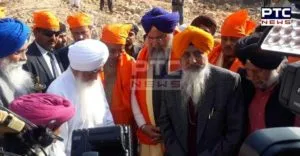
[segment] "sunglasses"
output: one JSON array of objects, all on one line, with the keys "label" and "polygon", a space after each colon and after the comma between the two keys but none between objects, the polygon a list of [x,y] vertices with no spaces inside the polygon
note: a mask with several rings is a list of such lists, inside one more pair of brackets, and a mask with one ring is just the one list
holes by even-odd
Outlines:
[{"label": "sunglasses", "polygon": [[40,29],[39,31],[44,35],[48,37],[52,37],[53,35],[57,36],[61,33],[49,30]]}]

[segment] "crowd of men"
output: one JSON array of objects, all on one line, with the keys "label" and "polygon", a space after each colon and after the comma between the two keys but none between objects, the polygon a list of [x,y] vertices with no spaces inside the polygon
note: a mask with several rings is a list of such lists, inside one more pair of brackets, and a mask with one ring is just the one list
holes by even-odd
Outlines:
[{"label": "crowd of men", "polygon": [[[174,156],[236,156],[242,143],[250,133],[264,128],[290,126],[295,125],[296,116],[280,105],[278,98],[281,72],[288,60],[285,56],[266,52],[261,49],[258,42],[263,35],[263,28],[250,19],[247,10],[240,10],[229,15],[222,24],[216,22],[212,17],[201,15],[195,18],[190,25],[179,26],[180,18],[178,12],[169,12],[157,6],[142,15],[141,23],[145,33],[145,40],[143,46],[137,46],[135,42],[136,36],[139,31],[137,25],[121,23],[104,25],[98,39],[92,39],[93,20],[90,15],[81,12],[70,14],[67,18],[67,25],[62,24],[66,21],[60,21],[53,12],[44,10],[34,12],[32,30],[23,22],[13,18],[7,18],[0,13],[0,104],[38,125],[47,125],[54,119],[56,123],[50,128],[65,140],[62,142],[58,141],[48,147],[46,151],[51,156],[71,155],[72,132],[77,129],[111,126],[121,124],[130,125],[133,130],[135,154],[143,156],[161,156],[165,155]],[[74,41],[69,45],[65,34],[68,26]],[[213,36],[220,24],[221,34],[220,40]],[[35,36],[33,42],[29,44],[31,33]]]}]

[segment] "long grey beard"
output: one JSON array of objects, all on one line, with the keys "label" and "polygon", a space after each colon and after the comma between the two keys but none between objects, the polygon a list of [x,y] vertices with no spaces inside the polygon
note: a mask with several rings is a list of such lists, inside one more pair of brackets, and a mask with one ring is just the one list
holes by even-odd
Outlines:
[{"label": "long grey beard", "polygon": [[22,69],[23,65],[27,62],[24,61],[16,63],[11,62],[9,59],[2,59],[0,63],[0,68],[5,76],[7,77],[11,84],[15,87],[14,89],[20,92],[24,93],[24,94],[33,89],[34,85],[32,77],[32,75],[28,72]]},{"label": "long grey beard", "polygon": [[154,48],[153,50],[153,47],[150,53],[149,62],[155,70],[155,74],[158,75],[160,74],[162,69],[163,69],[163,67],[167,62],[167,61],[169,58],[170,48],[164,49],[166,50],[159,48]]},{"label": "long grey beard", "polygon": [[191,98],[196,108],[198,107],[198,104],[201,99],[203,94],[205,91],[205,82],[209,76],[210,74],[209,69],[206,64],[206,66],[197,70],[189,70],[183,71],[183,75],[180,84],[181,88],[181,92],[184,99],[183,101],[184,103],[182,104],[186,105],[189,101],[190,97]]}]

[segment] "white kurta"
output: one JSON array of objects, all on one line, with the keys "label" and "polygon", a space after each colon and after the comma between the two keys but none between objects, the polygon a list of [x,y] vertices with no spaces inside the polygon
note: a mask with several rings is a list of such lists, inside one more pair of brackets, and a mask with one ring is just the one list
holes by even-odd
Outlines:
[{"label": "white kurta", "polygon": [[[98,99],[99,98],[103,99],[103,103],[97,104],[96,103],[93,107],[95,111],[93,112],[88,112],[89,114],[94,113],[93,118],[89,118],[89,120],[87,121],[83,121],[80,110],[80,105],[78,102],[78,92],[76,89],[76,83],[75,78],[70,68],[68,68],[65,72],[54,81],[49,87],[47,91],[47,93],[51,93],[62,96],[69,100],[71,103],[75,105],[76,113],[73,118],[66,123],[61,126],[60,129],[60,136],[64,139],[64,143],[66,148],[65,151],[67,155],[67,156],[71,156],[71,152],[72,134],[73,130],[80,129],[91,128],[95,127],[110,126],[114,125],[113,118],[106,100],[105,94],[99,95]],[[102,91],[104,92],[103,86],[101,86]]]}]

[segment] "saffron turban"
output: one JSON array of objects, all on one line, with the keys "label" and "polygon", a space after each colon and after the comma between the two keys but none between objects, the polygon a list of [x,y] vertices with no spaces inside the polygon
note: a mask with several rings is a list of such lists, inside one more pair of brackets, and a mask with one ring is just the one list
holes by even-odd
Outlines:
[{"label": "saffron turban", "polygon": [[53,94],[39,93],[35,93],[33,94],[25,95],[20,97],[16,99],[9,105],[9,109],[10,109],[17,114],[26,119],[39,126],[46,126],[53,120],[55,120],[55,122],[52,126],[52,123],[49,128],[53,130],[57,129],[58,128],[65,122],[66,122],[72,118],[75,113],[75,107],[69,101],[62,97]]},{"label": "saffron turban", "polygon": [[30,29],[27,25],[20,21],[12,18],[3,18],[5,19],[0,19],[0,58],[6,57],[14,53],[21,48],[25,44],[28,39],[30,35]]},{"label": "saffron turban", "polygon": [[33,13],[33,18],[34,28],[41,28],[53,31],[59,31],[60,29],[59,21],[58,19],[52,12],[48,11],[38,11]]},{"label": "saffron turban", "polygon": [[144,29],[147,35],[153,26],[157,28],[160,31],[166,33],[172,33],[176,27],[179,21],[179,16],[178,12],[172,13],[170,13],[161,8],[155,7],[144,15],[142,18],[141,22]]},{"label": "saffron turban", "polygon": [[239,38],[247,36],[251,34],[255,29],[256,25],[254,21],[250,20],[249,19],[248,11],[246,10],[240,10],[236,12],[227,17],[224,22],[221,28],[221,36],[237,37]]},{"label": "saffron turban", "polygon": [[0,18],[4,18],[5,16],[5,8],[4,7],[0,7]]},{"label": "saffron turban", "polygon": [[132,24],[113,24],[109,25],[105,25],[102,31],[102,36],[101,40],[106,43],[119,44],[125,45],[126,44],[126,40],[128,36],[128,35],[132,28]]},{"label": "saffron turban", "polygon": [[259,43],[260,40],[263,35],[263,33],[255,33],[251,35],[243,38],[238,41],[235,46],[235,51],[236,55],[240,61],[244,64],[246,63],[246,60],[249,60],[251,63],[260,68],[269,70],[276,69],[281,63],[285,57],[280,54],[273,53],[265,51],[260,48]]},{"label": "saffron turban", "polygon": [[209,33],[199,28],[192,26],[188,26],[185,30],[175,35],[173,42],[173,46],[171,56],[171,60],[180,60],[181,56],[184,54],[185,48],[186,50],[190,44],[191,46],[191,44],[204,53],[207,54],[212,51],[212,50],[214,46],[214,40],[213,36]]},{"label": "saffron turban", "polygon": [[69,26],[71,29],[85,26],[91,26],[92,24],[92,17],[89,15],[85,13],[81,13],[80,12],[76,13],[72,14],[74,15],[69,15],[67,18],[67,22],[69,25]]},{"label": "saffron turban", "polygon": [[91,39],[87,39],[85,40],[79,41],[70,46],[69,49],[68,57],[70,61],[70,65],[72,69],[80,71],[93,71],[98,69],[104,65],[108,59],[109,53],[108,49],[106,45],[100,41]]}]

